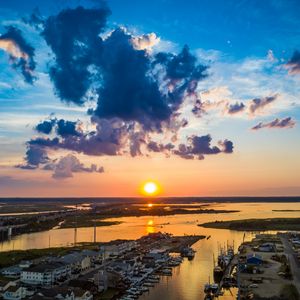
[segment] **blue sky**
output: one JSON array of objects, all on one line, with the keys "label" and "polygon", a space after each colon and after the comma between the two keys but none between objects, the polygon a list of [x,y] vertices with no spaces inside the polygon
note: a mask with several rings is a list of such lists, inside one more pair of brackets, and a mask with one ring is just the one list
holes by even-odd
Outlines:
[{"label": "blue sky", "polygon": [[[67,195],[71,185],[81,195],[118,195],[111,189],[116,184],[122,186],[121,195],[136,195],[136,185],[148,178],[160,179],[168,195],[248,195],[299,194],[300,163],[298,157],[300,146],[298,125],[300,117],[300,54],[300,5],[298,1],[182,1],[178,0],[136,1],[41,1],[33,0],[25,1],[12,0],[1,3],[0,44],[0,181],[0,195],[35,195],[31,187],[40,184],[43,195]],[[203,177],[204,167],[208,175],[201,186],[181,180],[192,173]],[[67,18],[75,12],[82,30],[69,26]],[[178,176],[172,180],[166,171],[171,166],[178,166]],[[37,129],[38,124],[46,125],[51,127],[50,133]],[[41,22],[31,23],[27,21],[33,12]],[[173,180],[183,182],[181,189],[173,189]],[[61,36],[69,34],[71,41],[69,45]],[[128,182],[128,172],[135,175],[132,182]],[[83,18],[90,13],[94,21]],[[224,177],[229,178],[224,184],[220,183]],[[82,10],[76,12],[77,6],[83,6]],[[83,182],[90,182],[86,190]],[[188,44],[188,50],[181,50]],[[52,143],[45,145],[46,139]],[[141,163],[146,167],[141,170]]]}]

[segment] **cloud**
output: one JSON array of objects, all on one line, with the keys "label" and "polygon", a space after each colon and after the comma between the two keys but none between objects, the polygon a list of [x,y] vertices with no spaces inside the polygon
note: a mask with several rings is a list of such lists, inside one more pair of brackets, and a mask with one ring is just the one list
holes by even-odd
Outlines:
[{"label": "cloud", "polygon": [[265,128],[293,128],[296,124],[296,122],[290,117],[289,117],[281,119],[277,118],[270,122],[265,123],[261,122],[250,129],[254,130],[259,130]]},{"label": "cloud", "polygon": [[264,108],[272,103],[278,98],[278,94],[274,94],[276,95],[260,98],[256,98],[251,100],[249,107],[249,111],[251,115],[255,115],[258,111],[259,112],[264,109]]},{"label": "cloud", "polygon": [[133,36],[131,40],[132,43],[134,48],[137,50],[144,50],[151,51],[153,47],[153,46],[157,45],[160,41],[159,37],[157,37],[155,33],[151,33],[149,34],[144,34],[140,36]]},{"label": "cloud", "polygon": [[286,65],[286,66],[289,70],[289,74],[293,75],[296,74],[300,74],[300,53],[297,49],[293,54],[293,55]]},{"label": "cloud", "polygon": [[227,113],[230,114],[234,114],[239,113],[244,111],[246,106],[245,105],[245,104],[241,102],[239,103],[237,102],[233,104],[228,104],[227,107]]},{"label": "cloud", "polygon": [[35,70],[36,64],[34,58],[34,48],[25,41],[20,30],[12,26],[7,26],[7,33],[0,35],[0,48],[4,50],[9,54],[12,65],[15,69],[20,69],[25,81],[32,84],[35,78],[33,74],[34,68]]},{"label": "cloud", "polygon": [[163,52],[153,55],[148,51],[150,47],[154,46],[159,40],[154,33],[135,36],[129,33],[126,29],[119,27],[110,31],[110,34],[103,36],[99,34],[106,29],[106,20],[110,12],[106,7],[87,9],[79,6],[75,9],[65,9],[55,16],[51,16],[45,21],[42,35],[52,50],[55,57],[54,63],[49,70],[50,77],[54,84],[58,96],[63,100],[73,102],[80,105],[87,101],[88,90],[94,99],[98,99],[96,108],[91,113],[100,118],[119,118],[125,121],[132,121],[139,122],[145,130],[160,131],[164,123],[169,122],[172,116],[183,102],[186,95],[194,93],[198,82],[206,77],[206,72],[207,67],[197,63],[196,57],[191,54],[187,46],[177,55]]},{"label": "cloud", "polygon": [[27,150],[25,156],[25,164],[20,164],[16,166],[17,168],[31,170],[36,169],[41,165],[39,164],[44,164],[48,162],[49,160],[46,149],[37,144],[27,144]]},{"label": "cloud", "polygon": [[204,155],[218,154],[223,152],[224,153],[233,153],[233,143],[228,140],[218,142],[220,147],[216,146],[211,146],[212,139],[210,135],[198,136],[194,135],[188,138],[188,145],[182,144],[179,145],[178,149],[173,151],[174,154],[186,159],[194,159],[196,158],[201,160],[204,159]]},{"label": "cloud", "polygon": [[53,174],[52,177],[56,179],[62,179],[69,178],[73,177],[73,173],[91,173],[96,172],[101,173],[105,172],[103,167],[97,167],[97,165],[93,164],[92,164],[88,167],[87,167],[82,163],[81,163],[77,157],[71,154],[69,154],[61,158],[57,161],[49,163],[51,164],[46,164],[43,169],[46,170],[53,170]]},{"label": "cloud", "polygon": [[[102,156],[129,155],[133,157],[146,155],[150,152],[159,152],[169,155],[173,154],[178,144],[179,132],[182,128],[186,127],[188,123],[181,110],[186,100],[196,103],[201,100],[198,96],[198,88],[199,82],[207,78],[208,67],[199,63],[195,56],[186,45],[178,54],[165,52],[149,51],[159,40],[154,33],[135,36],[127,30],[120,27],[110,30],[108,34],[100,34],[107,31],[106,20],[110,12],[106,7],[88,9],[81,7],[73,9],[66,9],[54,16],[50,16],[41,23],[41,18],[37,19],[41,34],[53,53],[53,60],[50,64],[49,75],[54,85],[57,96],[63,101],[72,102],[77,105],[83,105],[92,102],[94,107],[88,110],[90,121],[88,127],[84,127],[79,121],[71,121],[63,119],[50,119],[39,123],[35,128],[39,133],[52,135],[33,138],[27,144],[28,148],[34,147],[42,149],[47,153],[62,149],[87,155]],[[230,153],[230,143],[213,147],[207,146],[206,152],[193,153],[196,146],[186,145],[190,156],[212,154],[208,149],[212,151]],[[158,140],[164,136],[163,142]],[[193,137],[195,144],[197,137]],[[186,141],[181,141],[184,146]]]},{"label": "cloud", "polygon": [[55,122],[55,120],[46,120],[36,125],[35,129],[40,133],[49,134],[51,133]]},{"label": "cloud", "polygon": [[51,48],[55,56],[55,63],[50,69],[50,76],[55,86],[58,96],[62,99],[73,102],[77,104],[82,104],[87,91],[89,89],[93,75],[90,67],[100,59],[101,61],[102,45],[102,40],[98,35],[103,31],[106,24],[106,20],[110,12],[107,8],[86,9],[80,6],[75,9],[65,9],[55,16],[50,16],[44,23],[44,27],[42,34],[48,44]]}]

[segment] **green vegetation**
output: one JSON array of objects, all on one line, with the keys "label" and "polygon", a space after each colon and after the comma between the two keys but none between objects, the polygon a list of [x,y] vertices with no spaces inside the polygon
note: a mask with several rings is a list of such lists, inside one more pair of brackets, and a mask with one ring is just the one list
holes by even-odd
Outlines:
[{"label": "green vegetation", "polygon": [[95,226],[99,227],[100,226],[108,226],[117,225],[123,222],[118,221],[105,221],[101,218],[97,218],[97,216],[90,214],[81,214],[81,215],[74,217],[76,216],[70,216],[65,218],[64,222],[60,225],[60,228],[73,228],[77,226],[78,227],[91,227]]},{"label": "green vegetation", "polygon": [[73,250],[92,249],[90,250],[96,249],[94,250],[98,249],[98,246],[93,243],[81,243],[76,246],[70,247],[47,248],[43,249],[20,250],[8,251],[4,252],[0,252],[0,268],[6,267],[17,264],[21,261],[24,260],[31,260],[51,255],[56,256],[61,256],[66,254]]},{"label": "green vegetation", "polygon": [[223,229],[227,229],[241,231],[256,231],[279,230],[296,230],[294,231],[300,230],[300,218],[274,218],[270,219],[248,219],[242,220],[222,221],[218,221],[201,224],[197,225],[203,227],[210,228]]}]

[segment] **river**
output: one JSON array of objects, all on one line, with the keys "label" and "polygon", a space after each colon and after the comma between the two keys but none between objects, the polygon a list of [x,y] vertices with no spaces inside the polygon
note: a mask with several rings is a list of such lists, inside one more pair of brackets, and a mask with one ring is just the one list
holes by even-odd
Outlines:
[{"label": "river", "polygon": [[[282,217],[300,217],[300,203],[215,203],[210,206],[215,209],[240,210],[238,213],[214,214],[200,214],[178,215],[158,217],[159,216],[129,217],[108,219],[108,221],[121,221],[121,224],[105,227],[97,227],[96,232],[96,237],[98,242],[108,241],[118,239],[136,239],[148,233],[161,231],[171,233],[175,235],[193,234],[210,236],[212,238],[201,240],[192,247],[197,251],[195,257],[192,261],[185,260],[180,266],[173,269],[173,277],[163,277],[161,281],[148,294],[144,294],[141,298],[143,300],[154,300],[158,299],[165,300],[190,300],[203,299],[203,286],[207,282],[209,277],[212,278],[213,260],[213,255],[217,255],[219,245],[223,245],[227,243],[234,244],[237,248],[244,238],[244,232],[221,229],[212,229],[199,227],[197,224],[218,220],[230,220],[254,218],[260,218],[262,219]],[[15,236],[12,240],[3,242],[0,246],[0,251],[21,249],[44,248],[48,247],[69,246],[74,243],[75,235],[75,229],[53,229],[48,231]],[[91,242],[94,238],[94,228],[78,228],[76,236],[77,242]],[[245,233],[245,239],[248,240],[253,237],[253,233]],[[221,299],[233,299],[236,298],[229,293]],[[275,210],[292,210],[290,211],[273,211]]]}]

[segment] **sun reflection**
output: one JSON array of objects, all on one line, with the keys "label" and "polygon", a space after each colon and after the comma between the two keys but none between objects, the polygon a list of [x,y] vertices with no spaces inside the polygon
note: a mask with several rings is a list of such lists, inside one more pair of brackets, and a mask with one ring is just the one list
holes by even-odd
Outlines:
[{"label": "sun reflection", "polygon": [[154,206],[153,205],[152,203],[148,203],[148,205],[146,205],[150,208]]},{"label": "sun reflection", "polygon": [[154,222],[151,218],[150,221],[149,219],[147,223],[146,230],[147,234],[152,233],[156,232],[155,231]]},{"label": "sun reflection", "polygon": [[149,220],[147,224],[147,226],[153,226],[154,223],[153,220]]}]

